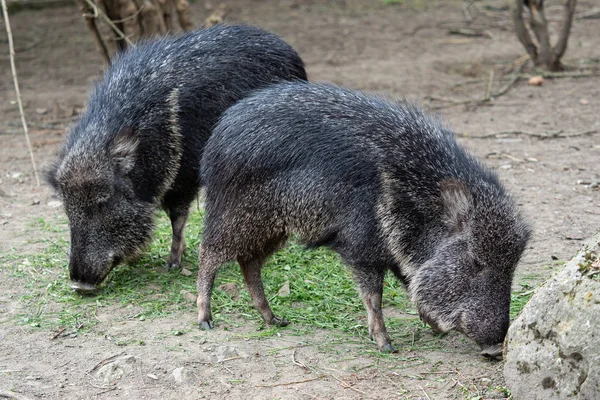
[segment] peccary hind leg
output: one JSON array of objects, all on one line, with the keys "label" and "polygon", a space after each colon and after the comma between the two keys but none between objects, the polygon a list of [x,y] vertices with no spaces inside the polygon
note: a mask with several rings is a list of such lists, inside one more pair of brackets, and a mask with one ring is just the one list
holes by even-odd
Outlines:
[{"label": "peccary hind leg", "polygon": [[168,261],[167,268],[170,269],[178,268],[181,264],[182,256],[186,246],[184,232],[186,222],[188,218],[188,210],[173,209],[169,211],[172,228],[172,242],[170,255]]},{"label": "peccary hind leg", "polygon": [[378,347],[379,351],[388,353],[396,351],[392,345],[385,326],[382,311],[382,304],[383,284],[384,272],[376,269],[362,269],[356,274],[364,304],[367,310],[369,332],[370,338],[376,342]]},{"label": "peccary hind leg", "polygon": [[198,321],[200,328],[208,330],[213,328],[213,324],[210,303],[212,290],[216,274],[220,266],[227,260],[214,252],[201,245],[199,249],[199,268],[197,282],[197,287],[198,295],[197,299],[198,315]]},{"label": "peccary hind leg", "polygon": [[265,296],[264,289],[261,277],[261,268],[264,262],[265,258],[261,257],[256,257],[249,259],[238,259],[245,281],[255,307],[261,314],[265,322],[270,325],[275,325],[281,327],[286,326],[290,323],[285,318],[281,318],[274,315]]}]

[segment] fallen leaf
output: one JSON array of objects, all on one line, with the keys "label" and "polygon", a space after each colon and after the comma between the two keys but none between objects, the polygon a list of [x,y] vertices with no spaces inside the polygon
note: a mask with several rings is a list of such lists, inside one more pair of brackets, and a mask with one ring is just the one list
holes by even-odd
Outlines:
[{"label": "fallen leaf", "polygon": [[534,76],[529,79],[528,84],[534,86],[542,86],[544,82],[544,78],[541,76]]}]

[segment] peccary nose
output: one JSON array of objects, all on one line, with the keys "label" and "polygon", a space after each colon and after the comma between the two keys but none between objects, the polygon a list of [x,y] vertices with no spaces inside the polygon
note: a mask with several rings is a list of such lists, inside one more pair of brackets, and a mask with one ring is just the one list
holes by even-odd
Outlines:
[{"label": "peccary nose", "polygon": [[86,294],[95,292],[98,288],[94,285],[82,282],[75,281],[71,281],[71,288],[81,293],[86,293]]},{"label": "peccary nose", "polygon": [[487,358],[501,360],[502,358],[503,350],[503,346],[502,342],[497,344],[485,347],[483,349],[480,353],[483,356]]}]

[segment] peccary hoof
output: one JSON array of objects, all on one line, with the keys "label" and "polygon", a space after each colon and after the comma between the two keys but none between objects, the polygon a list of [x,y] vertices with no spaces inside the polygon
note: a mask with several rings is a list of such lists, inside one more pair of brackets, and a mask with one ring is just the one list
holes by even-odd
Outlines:
[{"label": "peccary hoof", "polygon": [[380,352],[385,353],[392,353],[396,352],[396,349],[389,343],[385,343],[379,350]]},{"label": "peccary hoof", "polygon": [[200,321],[199,323],[199,327],[204,330],[209,330],[213,328],[213,322],[210,320],[206,321]]},{"label": "peccary hoof", "polygon": [[167,265],[167,269],[168,271],[176,269],[180,267],[180,264],[177,262],[168,262]]},{"label": "peccary hoof", "polygon": [[499,360],[502,360],[503,354],[503,345],[501,344],[496,344],[483,349],[480,353],[483,356],[487,358]]},{"label": "peccary hoof", "polygon": [[285,327],[285,326],[289,325],[289,321],[284,318],[282,318],[274,316],[270,322],[269,323],[270,325],[274,325],[280,327]]}]

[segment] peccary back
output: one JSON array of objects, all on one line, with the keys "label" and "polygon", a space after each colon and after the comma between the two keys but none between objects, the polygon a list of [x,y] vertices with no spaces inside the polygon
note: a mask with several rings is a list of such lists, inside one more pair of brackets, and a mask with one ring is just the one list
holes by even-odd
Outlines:
[{"label": "peccary back", "polygon": [[306,80],[306,75],[302,60],[290,46],[273,34],[248,26],[216,26],[211,28],[142,43],[116,58],[92,93],[87,109],[79,121],[70,131],[57,161],[46,177],[63,198],[71,229],[70,273],[74,288],[84,291],[92,289],[107,276],[112,266],[138,253],[151,237],[156,209],[161,207],[169,213],[173,227],[173,241],[169,263],[171,267],[179,265],[184,247],[183,231],[190,203],[198,192],[200,156],[213,126],[223,111],[251,91],[281,80]]},{"label": "peccary back", "polygon": [[[241,101],[224,113],[205,149],[201,174],[207,191],[204,239],[201,248],[198,287],[199,321],[203,327],[210,326],[209,287],[216,265],[234,259],[239,261],[245,276],[293,233],[309,246],[327,246],[338,252],[353,269],[368,311],[370,332],[382,350],[392,349],[381,316],[381,296],[384,272],[389,269],[405,282],[422,318],[439,331],[459,330],[487,349],[502,342],[508,327],[511,283],[513,272],[529,237],[529,228],[523,221],[514,203],[494,174],[460,146],[449,129],[411,104],[394,102],[333,86],[302,83],[283,83],[261,91]],[[268,322],[273,316],[255,286],[255,302]]]}]

